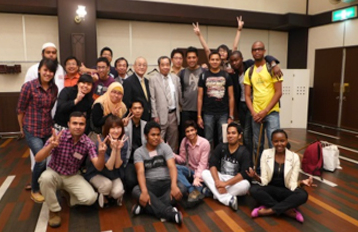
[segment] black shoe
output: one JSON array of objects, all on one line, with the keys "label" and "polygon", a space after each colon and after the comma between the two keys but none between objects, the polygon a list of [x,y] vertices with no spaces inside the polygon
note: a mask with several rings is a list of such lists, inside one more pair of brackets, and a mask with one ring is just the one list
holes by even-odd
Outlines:
[{"label": "black shoe", "polygon": [[231,210],[237,211],[238,209],[237,197],[235,196],[233,196],[230,201],[229,204],[229,206],[233,209]]},{"label": "black shoe", "polygon": [[131,211],[134,216],[139,215],[143,213],[143,209],[141,205],[137,204],[136,204],[134,205],[133,206]]},{"label": "black shoe", "polygon": [[174,222],[179,225],[181,225],[183,220],[183,216],[181,212],[177,212],[174,217]]},{"label": "black shoe", "polygon": [[213,195],[211,191],[208,187],[203,187],[202,191],[201,191],[204,196],[207,197],[212,197]]}]

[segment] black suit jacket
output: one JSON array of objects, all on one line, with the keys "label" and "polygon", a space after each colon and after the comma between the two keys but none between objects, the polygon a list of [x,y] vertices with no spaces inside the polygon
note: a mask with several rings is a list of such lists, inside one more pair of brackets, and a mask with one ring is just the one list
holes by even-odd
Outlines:
[{"label": "black suit jacket", "polygon": [[138,99],[142,101],[144,105],[144,110],[141,119],[146,121],[150,121],[151,117],[151,107],[150,96],[149,83],[147,79],[145,77],[145,83],[148,99],[148,101],[146,98],[139,80],[135,73],[123,81],[124,94],[123,101],[126,105],[128,109],[134,99]]}]

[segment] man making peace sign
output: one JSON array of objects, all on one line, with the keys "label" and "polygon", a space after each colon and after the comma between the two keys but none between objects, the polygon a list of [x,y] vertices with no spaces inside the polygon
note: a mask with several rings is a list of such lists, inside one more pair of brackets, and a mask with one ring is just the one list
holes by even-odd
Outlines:
[{"label": "man making peace sign", "polygon": [[61,219],[59,214],[61,207],[56,196],[56,191],[62,189],[68,192],[70,196],[70,200],[69,205],[72,206],[77,204],[84,205],[91,205],[97,200],[97,194],[92,187],[82,176],[78,174],[78,170],[85,159],[89,155],[94,167],[98,170],[102,170],[104,166],[104,157],[107,147],[105,143],[106,139],[102,142],[99,138],[98,155],[95,144],[84,134],[86,123],[86,118],[84,114],[78,111],[71,114],[68,124],[68,129],[61,131],[57,136],[53,128],[53,136],[47,141],[45,145],[36,155],[36,162],[40,162],[50,155],[52,155],[52,157],[47,170],[43,172],[39,180],[40,188],[41,192],[45,198],[45,202],[50,210],[49,223],[50,227],[59,227],[61,224]]}]

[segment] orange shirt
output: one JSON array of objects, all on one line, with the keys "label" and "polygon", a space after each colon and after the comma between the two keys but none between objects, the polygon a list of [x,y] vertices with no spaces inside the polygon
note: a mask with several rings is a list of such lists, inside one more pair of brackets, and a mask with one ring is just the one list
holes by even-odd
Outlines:
[{"label": "orange shirt", "polygon": [[78,72],[72,79],[68,77],[67,73],[65,76],[64,86],[67,87],[71,87],[76,85],[80,77],[80,75]]}]

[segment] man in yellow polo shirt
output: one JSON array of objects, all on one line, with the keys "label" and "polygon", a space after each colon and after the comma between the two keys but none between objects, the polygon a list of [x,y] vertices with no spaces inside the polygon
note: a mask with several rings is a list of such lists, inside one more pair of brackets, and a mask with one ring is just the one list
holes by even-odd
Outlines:
[{"label": "man in yellow polo shirt", "polygon": [[269,147],[272,148],[271,133],[275,130],[280,128],[279,115],[280,108],[279,107],[279,101],[282,94],[282,85],[283,77],[277,77],[268,71],[273,67],[268,68],[264,58],[266,50],[264,45],[261,41],[257,41],[252,46],[252,53],[255,63],[252,68],[250,68],[246,71],[244,79],[245,89],[245,100],[248,108],[252,115],[253,119],[254,149],[256,152],[258,144],[261,123],[263,123],[263,130],[260,147],[260,154],[262,153],[264,142],[264,131],[266,131]]}]

